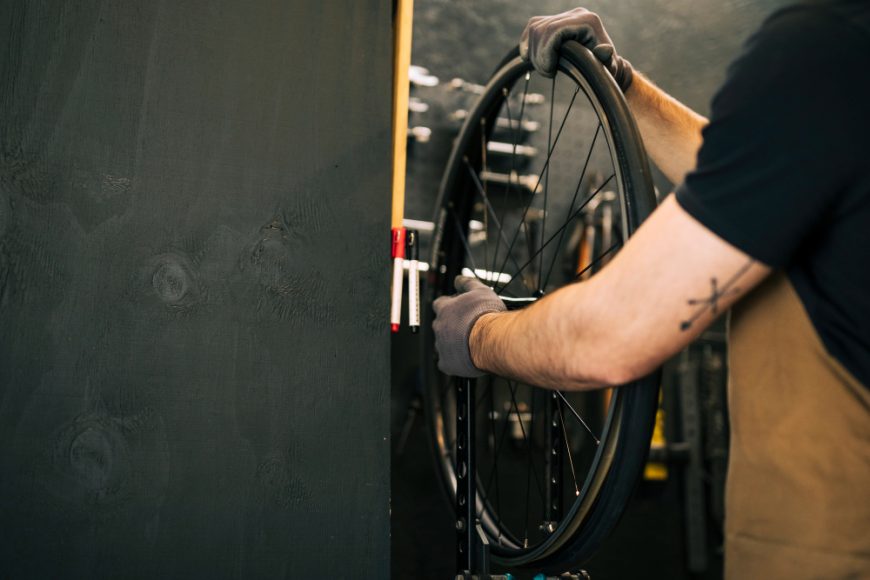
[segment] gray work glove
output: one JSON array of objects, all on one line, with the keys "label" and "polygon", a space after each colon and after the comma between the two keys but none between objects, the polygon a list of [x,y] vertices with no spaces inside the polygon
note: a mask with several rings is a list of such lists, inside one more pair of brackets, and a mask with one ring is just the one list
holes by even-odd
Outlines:
[{"label": "gray work glove", "polygon": [[610,72],[623,92],[630,87],[633,77],[633,71],[630,63],[618,55],[598,15],[584,8],[577,8],[570,11],[551,16],[538,16],[531,18],[522,34],[519,47],[521,57],[531,62],[534,68],[546,76],[551,77],[555,75],[559,58],[558,51],[563,43],[570,40],[575,40],[588,48],[605,66]]},{"label": "gray work glove", "polygon": [[439,357],[438,368],[445,374],[463,377],[477,377],[487,374],[474,366],[469,349],[469,337],[475,323],[483,314],[506,311],[505,305],[492,289],[473,277],[457,276],[454,282],[458,294],[451,296],[442,296],[434,301],[433,307],[436,317],[432,325],[435,335],[435,348]]}]

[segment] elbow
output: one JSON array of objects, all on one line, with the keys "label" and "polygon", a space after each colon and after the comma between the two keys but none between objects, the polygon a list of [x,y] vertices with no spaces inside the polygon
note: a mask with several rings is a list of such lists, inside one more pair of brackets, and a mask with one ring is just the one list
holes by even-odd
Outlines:
[{"label": "elbow", "polygon": [[[649,339],[651,332],[648,324],[631,312],[616,311],[612,308],[588,308],[586,317],[580,322],[569,325],[565,333],[568,339],[563,342],[565,349],[555,361],[557,367],[561,366],[565,377],[578,388],[583,389],[615,387],[627,384],[646,376],[653,371],[663,362],[665,353],[657,346],[658,342]],[[613,319],[624,321],[614,325]],[[565,366],[558,364],[560,358]],[[606,313],[606,317],[599,315]]]},{"label": "elbow", "polygon": [[654,353],[646,352],[644,348],[633,341],[617,341],[612,342],[610,348],[600,351],[587,359],[586,381],[600,387],[617,387],[638,380],[654,371],[662,362]]},{"label": "elbow", "polygon": [[610,327],[605,339],[601,343],[602,348],[594,359],[598,362],[598,376],[605,387],[617,387],[637,381],[654,372],[672,353],[667,349],[663,349],[661,343],[654,338],[653,331],[645,324],[628,324]]},{"label": "elbow", "polygon": [[629,383],[643,375],[629,365],[617,360],[607,357],[596,358],[578,362],[564,374],[567,383],[574,386],[574,389],[583,390],[599,388],[606,388],[619,386]]},{"label": "elbow", "polygon": [[606,367],[601,369],[601,377],[602,385],[608,387],[616,387],[628,384],[638,380],[648,375],[656,370],[663,362],[657,358],[635,354],[627,354],[624,356],[618,356],[610,360]]},{"label": "elbow", "polygon": [[627,365],[620,363],[608,364],[597,373],[596,381],[602,387],[617,387],[631,382],[639,378],[643,375]]}]

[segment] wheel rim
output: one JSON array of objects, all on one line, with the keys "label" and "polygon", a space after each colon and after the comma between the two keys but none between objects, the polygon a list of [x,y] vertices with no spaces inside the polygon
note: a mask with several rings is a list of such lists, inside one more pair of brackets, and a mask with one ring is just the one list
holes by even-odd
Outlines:
[{"label": "wheel rim", "polygon": [[[452,275],[463,266],[507,297],[532,300],[567,281],[552,281],[564,247],[571,247],[569,227],[595,213],[611,184],[617,190],[602,207],[619,206],[608,227],[592,227],[599,232],[598,249],[579,272],[585,277],[604,265],[622,243],[622,232],[632,233],[642,219],[626,190],[628,172],[609,116],[573,58],[560,60],[560,75],[550,82],[546,126],[545,156],[534,182],[521,183],[517,154],[534,78],[527,64],[515,58],[496,73],[462,130],[443,181],[441,206],[433,247],[430,299],[449,291]],[[625,386],[615,390],[605,409],[593,395],[557,394],[507,382],[496,389],[499,378],[484,379],[475,411],[484,416],[475,444],[492,452],[488,461],[485,454],[477,473],[477,507],[494,556],[507,565],[521,566],[544,561],[565,548],[579,534],[612,470],[622,431]],[[528,459],[524,485],[525,522],[507,514],[502,496],[503,478],[498,466],[508,430],[519,431]],[[452,462],[456,442],[451,430],[453,401],[448,400],[453,388],[442,386],[429,389],[433,432],[447,488],[454,494],[456,482]],[[557,161],[557,149],[565,131],[573,130],[568,122],[577,100],[583,98],[595,117],[595,127],[584,156]],[[497,132],[497,118],[508,121],[510,153],[508,161],[501,160],[499,168],[509,176],[500,199],[492,194],[493,172],[492,148],[488,146]],[[583,169],[567,197],[567,209],[550,199],[557,169],[582,162]],[[563,446],[557,462],[536,461],[532,453],[540,438],[549,453],[555,441]],[[511,198],[521,199],[520,188],[532,189],[519,209],[520,220],[512,225],[510,212]],[[599,165],[602,147],[613,171],[592,181],[590,169]],[[475,247],[470,222],[478,216],[484,239],[483,247]],[[556,510],[544,487],[559,495],[563,509]],[[550,477],[555,472],[560,484],[550,487],[538,475]],[[601,441],[592,448],[577,441],[587,437]],[[530,233],[530,215],[534,215],[540,233]],[[541,510],[541,523],[532,523],[531,512]],[[565,96],[559,82],[572,79]],[[548,516],[558,516],[551,530],[547,528]],[[566,217],[561,221],[546,221],[557,213]],[[561,115],[557,115],[559,101],[567,102]],[[614,243],[604,243],[605,233],[613,237]],[[519,97],[513,92],[518,84],[523,88]],[[535,489],[541,497],[530,500]],[[562,431],[561,441],[553,432]]]}]

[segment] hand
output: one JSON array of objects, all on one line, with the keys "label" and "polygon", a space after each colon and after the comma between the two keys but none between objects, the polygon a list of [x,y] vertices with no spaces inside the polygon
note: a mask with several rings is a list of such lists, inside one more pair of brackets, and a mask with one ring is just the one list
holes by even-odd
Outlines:
[{"label": "hand", "polygon": [[473,277],[457,276],[454,283],[458,294],[451,296],[442,296],[434,301],[433,306],[436,317],[433,323],[433,329],[435,333],[435,348],[439,357],[438,368],[445,374],[464,377],[477,377],[486,374],[474,366],[469,349],[469,337],[472,329],[479,318],[485,314],[506,311],[505,305],[492,289]]},{"label": "hand", "polygon": [[566,41],[575,40],[587,47],[605,66],[610,72],[623,92],[627,90],[631,84],[633,77],[632,67],[628,61],[618,56],[612,43],[598,15],[584,8],[576,9],[552,16],[536,16],[531,19],[522,34],[519,47],[522,58],[531,62],[534,68],[546,76],[551,77],[555,75],[561,46]]}]

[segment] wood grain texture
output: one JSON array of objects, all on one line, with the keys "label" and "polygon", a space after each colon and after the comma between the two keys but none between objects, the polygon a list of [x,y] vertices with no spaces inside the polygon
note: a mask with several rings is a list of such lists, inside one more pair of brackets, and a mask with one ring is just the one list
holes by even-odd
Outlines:
[{"label": "wood grain texture", "polygon": [[324,2],[65,2],[9,0],[0,9],[0,333],[0,578],[383,578],[389,575],[388,331],[391,39],[390,4],[382,0]]}]

